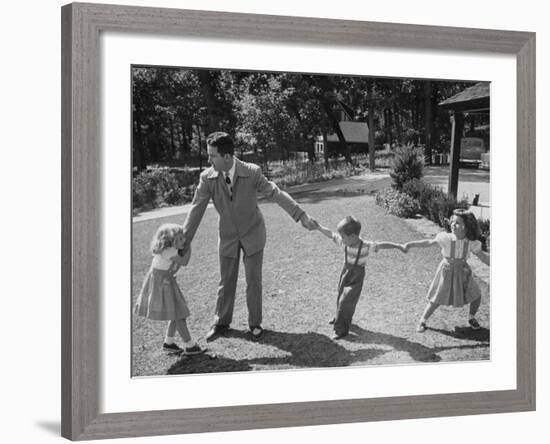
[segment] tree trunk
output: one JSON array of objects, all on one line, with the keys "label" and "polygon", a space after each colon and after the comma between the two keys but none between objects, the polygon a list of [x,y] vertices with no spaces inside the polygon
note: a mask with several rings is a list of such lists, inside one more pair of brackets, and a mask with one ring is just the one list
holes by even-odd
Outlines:
[{"label": "tree trunk", "polygon": [[421,100],[418,94],[416,94],[415,97],[415,107],[414,107],[412,120],[414,123],[414,128],[419,128],[420,126],[420,118]]},{"label": "tree trunk", "polygon": [[325,130],[323,133],[323,137],[324,157],[324,162],[325,168],[327,171],[330,167],[329,162],[329,150],[327,137],[327,133]]},{"label": "tree trunk", "polygon": [[216,107],[215,88],[214,88],[211,73],[207,70],[198,70],[198,76],[206,105],[207,114],[206,131],[207,135],[215,131],[219,130],[219,123],[217,115],[215,111]]},{"label": "tree trunk", "polygon": [[202,155],[202,145],[201,126],[199,125],[197,125],[198,141],[198,148],[199,160],[199,174],[202,173],[203,168]]},{"label": "tree trunk", "polygon": [[431,165],[432,153],[432,137],[433,129],[432,106],[432,85],[431,81],[426,81],[424,84],[424,88],[425,118],[425,156],[427,159],[427,163]]},{"label": "tree trunk", "polygon": [[152,145],[153,149],[151,151],[151,162],[158,162],[163,161],[165,157],[165,153],[164,142],[162,138],[162,133],[163,129],[162,122],[158,118],[154,120],[153,126],[154,142]]},{"label": "tree trunk", "polygon": [[392,132],[391,128],[392,126],[392,122],[391,109],[389,108],[385,108],[384,111],[385,136],[386,142],[391,148],[392,142]]},{"label": "tree trunk", "polygon": [[176,156],[175,138],[173,117],[170,114],[169,119],[170,139],[170,140],[169,161],[173,161]]},{"label": "tree trunk", "polygon": [[375,161],[374,128],[374,104],[372,99],[372,95],[371,84],[367,88],[367,101],[368,123],[368,141],[369,163],[369,167],[372,172],[376,169]]},{"label": "tree trunk", "polygon": [[437,85],[435,82],[432,86],[431,108],[432,112],[432,122],[431,141],[432,153],[439,144],[439,132],[440,130],[438,125],[436,124],[440,110],[437,105],[438,101],[436,90],[437,92]]},{"label": "tree trunk", "polygon": [[402,134],[401,121],[399,108],[398,108],[397,104],[394,104],[394,116],[396,132],[397,144],[400,145],[402,144]]},{"label": "tree trunk", "polygon": [[187,141],[185,137],[185,130],[183,125],[180,121],[176,126],[176,132],[179,136],[179,140],[180,150],[181,153],[186,153],[187,151]]},{"label": "tree trunk", "polygon": [[463,115],[461,112],[457,112],[452,115],[451,120],[452,124],[451,141],[450,170],[450,173],[448,183],[448,194],[455,199],[457,198],[458,183],[459,169],[460,149],[463,127]]},{"label": "tree trunk", "polygon": [[269,161],[268,154],[268,150],[264,147],[263,149],[262,147],[263,161],[263,172],[267,179],[270,180]]},{"label": "tree trunk", "polygon": [[189,135],[186,129],[186,126],[185,121],[181,120],[180,122],[181,140],[181,144],[182,150],[185,155],[185,157],[189,157],[189,154],[191,150]]},{"label": "tree trunk", "polygon": [[308,155],[308,159],[311,163],[315,163],[316,159],[315,146],[315,139],[311,140],[311,141],[306,138],[302,135],[302,143],[305,150],[307,151]]},{"label": "tree trunk", "polygon": [[133,161],[133,166],[136,167],[138,172],[143,171],[146,167],[146,156],[144,144],[143,140],[143,136],[141,124],[141,118],[140,113],[136,111],[134,114],[134,133],[135,139],[133,145],[133,152],[134,156]]}]

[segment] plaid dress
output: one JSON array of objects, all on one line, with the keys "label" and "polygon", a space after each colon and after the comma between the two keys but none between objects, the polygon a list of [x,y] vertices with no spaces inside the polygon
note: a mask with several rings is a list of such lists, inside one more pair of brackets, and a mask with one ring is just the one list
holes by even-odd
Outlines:
[{"label": "plaid dress", "polygon": [[474,242],[467,240],[463,241],[462,252],[457,258],[457,240],[449,234],[447,239],[440,236],[435,239],[450,241],[450,255],[444,256],[438,267],[434,278],[430,286],[426,297],[430,302],[442,305],[448,305],[456,307],[461,307],[481,297],[481,292],[479,286],[474,280],[472,271],[467,262],[467,257]]},{"label": "plaid dress", "polygon": [[185,299],[177,283],[175,275],[178,268],[174,263],[168,270],[163,270],[152,267],[149,270],[144,280],[134,312],[140,316],[144,316],[152,320],[173,320],[184,319],[188,317],[190,313]]}]

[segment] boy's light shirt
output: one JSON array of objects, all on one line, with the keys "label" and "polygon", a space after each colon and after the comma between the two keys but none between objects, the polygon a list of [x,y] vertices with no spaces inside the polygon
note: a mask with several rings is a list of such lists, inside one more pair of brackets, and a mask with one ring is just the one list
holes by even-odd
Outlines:
[{"label": "boy's light shirt", "polygon": [[[360,239],[363,245],[359,259],[357,261],[357,265],[364,266],[366,263],[367,258],[369,254],[370,248],[374,248],[374,251],[376,251],[376,243],[372,242],[365,241],[362,239]],[[355,264],[359,247],[352,247],[348,246],[347,249],[348,253],[347,258],[347,264]],[[342,237],[337,233],[332,233],[332,239],[335,244],[341,247],[346,247],[343,242]]]}]

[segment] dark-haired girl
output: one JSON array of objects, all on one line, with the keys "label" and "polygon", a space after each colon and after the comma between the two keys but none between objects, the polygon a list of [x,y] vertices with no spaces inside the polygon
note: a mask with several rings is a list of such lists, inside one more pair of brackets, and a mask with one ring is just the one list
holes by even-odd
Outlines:
[{"label": "dark-haired girl", "polygon": [[443,258],[438,267],[434,278],[429,288],[427,295],[428,302],[420,319],[417,328],[417,332],[424,332],[427,328],[426,324],[428,319],[440,305],[459,307],[469,304],[469,316],[468,323],[472,329],[476,330],[481,327],[475,317],[481,303],[481,291],[473,276],[472,271],[467,262],[470,253],[475,254],[483,263],[490,265],[489,255],[482,251],[479,239],[479,225],[473,213],[463,210],[455,210],[450,221],[451,232],[441,232],[435,238],[409,242],[404,246],[407,250],[414,247],[429,247],[435,245],[440,247]]}]

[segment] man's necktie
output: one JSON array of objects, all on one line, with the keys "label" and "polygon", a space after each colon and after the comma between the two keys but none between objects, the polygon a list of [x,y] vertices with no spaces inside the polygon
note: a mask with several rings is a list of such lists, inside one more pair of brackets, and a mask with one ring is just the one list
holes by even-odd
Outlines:
[{"label": "man's necktie", "polygon": [[227,184],[231,199],[232,199],[232,187],[231,180],[229,176],[229,174],[225,174],[225,180],[226,184]]}]

